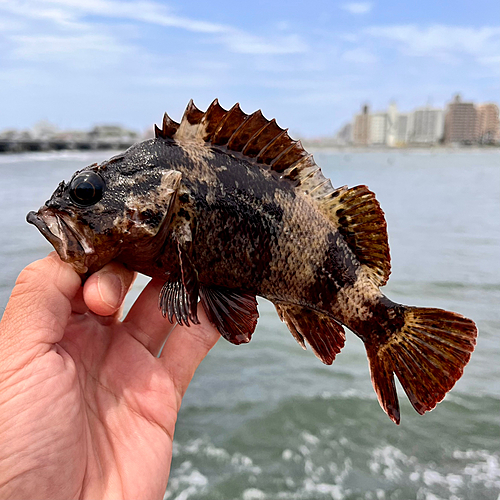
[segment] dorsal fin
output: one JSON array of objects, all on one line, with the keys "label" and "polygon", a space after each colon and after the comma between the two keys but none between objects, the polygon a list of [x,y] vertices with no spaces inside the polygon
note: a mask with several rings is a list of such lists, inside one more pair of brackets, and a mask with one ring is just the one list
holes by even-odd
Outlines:
[{"label": "dorsal fin", "polygon": [[373,282],[379,286],[385,285],[389,277],[391,269],[387,229],[384,213],[374,195],[366,186],[360,185],[349,189],[345,186],[337,189],[323,197],[320,201],[320,209],[337,225],[339,232],[343,235],[345,240],[362,265],[366,266],[368,272]]},{"label": "dorsal fin", "polygon": [[158,128],[155,124],[155,137],[158,138],[168,139],[173,137],[179,127],[179,123],[175,122],[169,117],[167,113],[164,113],[162,125],[162,129]]},{"label": "dorsal fin", "polygon": [[385,284],[390,273],[390,261],[388,240],[384,215],[373,193],[364,186],[360,186],[350,189],[345,188],[334,189],[330,180],[325,177],[315,162],[313,156],[304,150],[300,141],[291,139],[286,129],[279,128],[275,120],[267,120],[260,110],[248,115],[243,112],[237,102],[229,111],[221,107],[216,98],[205,112],[200,111],[191,99],[179,124],[175,123],[165,113],[162,131],[156,127],[156,136],[181,142],[197,141],[208,146],[218,146],[273,172],[281,179],[292,184],[297,191],[310,197],[324,214],[336,225],[354,254],[366,268],[371,279],[379,286]]},{"label": "dorsal fin", "polygon": [[156,136],[181,142],[194,141],[204,142],[208,145],[224,146],[227,150],[240,154],[255,163],[268,166],[282,178],[292,182],[300,192],[307,194],[316,199],[334,191],[329,179],[325,178],[311,155],[306,152],[299,141],[292,140],[286,130],[278,126],[275,119],[269,120],[259,110],[250,115],[245,114],[237,102],[230,110],[224,110],[216,98],[205,112],[200,111],[190,100],[179,125],[172,121],[165,113],[162,131],[156,127]]}]

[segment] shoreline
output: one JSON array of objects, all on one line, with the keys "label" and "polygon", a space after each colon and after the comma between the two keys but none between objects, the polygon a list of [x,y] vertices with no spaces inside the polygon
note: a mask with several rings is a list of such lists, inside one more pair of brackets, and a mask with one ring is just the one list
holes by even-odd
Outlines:
[{"label": "shoreline", "polygon": [[[408,152],[426,152],[437,153],[441,152],[452,153],[475,152],[500,152],[500,144],[490,145],[481,145],[477,144],[469,145],[420,145],[414,144],[391,147],[382,145],[370,146],[340,145],[330,144],[327,142],[312,141],[301,139],[302,144],[305,149],[319,152],[324,151],[352,153],[379,153],[399,152],[403,153]],[[107,150],[122,151],[141,141],[128,141],[112,142],[108,141],[79,144],[54,145],[43,141],[29,141],[29,144],[8,144],[0,142],[0,157],[6,155],[16,155],[30,153],[57,153],[102,151]]]}]

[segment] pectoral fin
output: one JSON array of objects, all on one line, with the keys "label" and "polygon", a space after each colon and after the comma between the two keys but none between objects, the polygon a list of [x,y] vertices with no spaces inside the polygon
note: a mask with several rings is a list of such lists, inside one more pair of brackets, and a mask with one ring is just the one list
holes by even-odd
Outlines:
[{"label": "pectoral fin", "polygon": [[165,283],[160,293],[159,302],[159,307],[164,317],[168,317],[168,320],[172,323],[174,322],[174,318],[181,325],[189,326],[189,316],[188,301],[185,289],[181,278],[180,280]]},{"label": "pectoral fin", "polygon": [[188,252],[184,246],[179,242],[178,245],[179,258],[182,276],[182,283],[185,291],[188,313],[190,320],[195,324],[200,324],[197,315],[197,306],[199,291],[198,273],[192,263]]},{"label": "pectoral fin", "polygon": [[179,261],[181,274],[181,278],[175,281],[170,281],[166,282],[161,291],[159,299],[159,306],[164,317],[168,317],[169,321],[173,322],[174,315],[179,325],[184,323],[189,327],[189,320],[195,324],[199,324],[197,313],[197,305],[199,293],[199,289],[198,274],[190,258],[190,242],[181,237],[177,237],[177,244]]}]

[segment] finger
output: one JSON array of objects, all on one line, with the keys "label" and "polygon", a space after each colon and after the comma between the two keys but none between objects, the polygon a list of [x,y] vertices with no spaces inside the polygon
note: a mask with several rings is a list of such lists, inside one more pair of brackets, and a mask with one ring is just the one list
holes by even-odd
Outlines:
[{"label": "finger", "polygon": [[86,304],[91,311],[100,316],[109,316],[114,315],[118,316],[126,295],[130,288],[136,276],[134,272],[127,269],[122,265],[115,262],[111,262],[90,276],[84,285],[83,296]]},{"label": "finger", "polygon": [[61,261],[57,254],[51,253],[46,258],[36,261],[28,266],[20,273],[10,297],[0,327],[0,350],[9,349],[19,351],[35,344],[46,343],[54,344],[62,339],[72,309],[71,304],[81,286],[81,279],[71,266]]},{"label": "finger", "polygon": [[83,287],[81,286],[78,291],[74,298],[73,298],[71,302],[72,312],[78,314],[85,314],[89,309],[85,303],[83,296]]},{"label": "finger", "polygon": [[155,356],[157,356],[167,337],[174,327],[167,319],[163,317],[158,306],[158,300],[160,292],[164,282],[157,279],[152,279],[141,293],[130,310],[123,323],[127,326],[129,333],[148,349]]},{"label": "finger", "polygon": [[195,371],[201,362],[220,337],[220,334],[207,318],[204,310],[199,303],[197,313],[200,320],[200,324],[187,327],[178,325],[168,337],[163,348],[160,358],[170,374],[172,378],[180,398],[182,398],[193,376]]}]

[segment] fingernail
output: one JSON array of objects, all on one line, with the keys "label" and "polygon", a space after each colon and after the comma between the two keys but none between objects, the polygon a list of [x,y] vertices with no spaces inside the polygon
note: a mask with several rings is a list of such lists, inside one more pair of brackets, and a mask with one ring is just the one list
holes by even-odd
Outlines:
[{"label": "fingernail", "polygon": [[97,284],[99,293],[102,300],[105,304],[114,309],[118,308],[121,304],[123,285],[121,279],[117,275],[110,273],[104,273],[99,276]]}]

